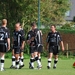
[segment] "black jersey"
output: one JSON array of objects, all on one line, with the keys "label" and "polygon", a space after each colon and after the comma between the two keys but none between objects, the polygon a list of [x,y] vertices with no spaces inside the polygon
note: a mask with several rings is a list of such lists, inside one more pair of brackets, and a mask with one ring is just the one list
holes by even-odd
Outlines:
[{"label": "black jersey", "polygon": [[10,33],[8,28],[6,27],[2,27],[1,25],[0,30],[0,44],[4,44],[7,43],[7,38],[10,38]]},{"label": "black jersey", "polygon": [[[31,40],[32,37],[35,37],[35,35],[34,31],[30,30],[27,35],[27,40]],[[34,43],[33,47],[36,43],[35,40],[32,40],[30,44],[30,46]]]},{"label": "black jersey", "polygon": [[42,36],[40,30],[36,28],[34,31],[35,35],[35,37],[36,45],[41,44],[42,44]]},{"label": "black jersey", "polygon": [[21,47],[23,41],[25,41],[25,35],[23,30],[22,29],[18,31],[15,31],[14,29],[13,34],[13,46],[14,48],[18,48]]},{"label": "black jersey", "polygon": [[61,37],[59,33],[60,32],[54,32],[56,33],[50,32],[49,31],[47,38],[47,44],[48,42],[50,46],[58,46],[60,41],[62,41]]}]

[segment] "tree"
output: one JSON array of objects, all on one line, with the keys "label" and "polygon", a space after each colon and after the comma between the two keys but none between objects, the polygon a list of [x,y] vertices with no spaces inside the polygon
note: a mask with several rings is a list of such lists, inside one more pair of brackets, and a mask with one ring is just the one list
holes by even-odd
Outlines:
[{"label": "tree", "polygon": [[51,24],[49,23],[54,23],[59,24],[63,22],[64,20],[65,12],[69,10],[70,6],[69,0],[42,0],[43,2],[44,3],[40,2],[43,4],[41,4],[43,9],[40,11],[44,11],[41,13],[43,14],[42,16],[43,18],[42,17],[43,22],[47,23]]},{"label": "tree", "polygon": [[[1,11],[0,15],[0,19],[5,18],[9,19],[8,20],[8,24],[10,28],[13,28],[14,24],[19,21],[22,22],[24,27],[27,27],[32,21],[36,21],[37,23],[38,19],[38,1],[36,0],[0,0],[0,13]],[[40,0],[40,14],[41,20],[40,18],[41,22],[42,23],[47,24],[47,25],[51,23],[55,23],[58,24],[60,23],[64,20],[65,12],[70,9],[69,8],[70,3],[69,5],[69,0]]]}]

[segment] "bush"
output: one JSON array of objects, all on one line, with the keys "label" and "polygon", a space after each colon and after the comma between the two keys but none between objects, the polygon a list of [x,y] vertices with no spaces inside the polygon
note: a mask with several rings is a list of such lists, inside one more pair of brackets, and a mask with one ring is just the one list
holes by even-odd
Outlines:
[{"label": "bush", "polygon": [[67,23],[60,28],[62,29],[72,29],[70,24],[68,23]]}]

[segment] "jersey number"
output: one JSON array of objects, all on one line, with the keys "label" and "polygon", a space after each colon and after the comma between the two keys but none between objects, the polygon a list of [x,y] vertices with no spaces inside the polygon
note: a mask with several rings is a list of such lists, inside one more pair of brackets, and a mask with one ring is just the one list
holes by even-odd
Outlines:
[{"label": "jersey number", "polygon": [[4,40],[3,37],[4,39],[4,34],[0,34],[0,40]]}]

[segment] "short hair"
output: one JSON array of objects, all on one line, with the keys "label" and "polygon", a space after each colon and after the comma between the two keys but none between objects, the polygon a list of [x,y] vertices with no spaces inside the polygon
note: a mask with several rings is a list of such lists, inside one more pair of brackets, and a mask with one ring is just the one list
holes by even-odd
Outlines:
[{"label": "short hair", "polygon": [[50,28],[52,26],[54,26],[56,29],[56,25],[55,24],[51,24]]},{"label": "short hair", "polygon": [[19,22],[15,23],[18,24],[21,26],[21,23]]},{"label": "short hair", "polygon": [[31,25],[32,26],[36,25],[36,22],[32,22]]},{"label": "short hair", "polygon": [[2,24],[7,24],[7,19],[3,19],[2,22]]}]

